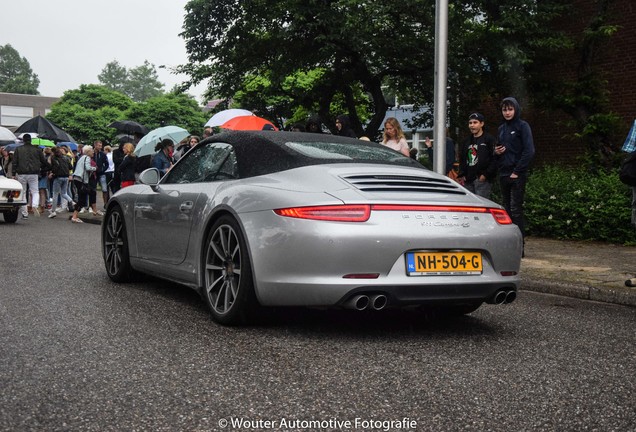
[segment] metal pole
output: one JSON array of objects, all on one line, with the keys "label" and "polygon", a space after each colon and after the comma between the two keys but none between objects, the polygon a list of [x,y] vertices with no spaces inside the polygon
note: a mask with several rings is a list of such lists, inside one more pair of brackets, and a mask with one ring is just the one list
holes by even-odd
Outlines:
[{"label": "metal pole", "polygon": [[446,162],[446,122],[447,100],[447,60],[448,38],[448,0],[436,0],[435,40],[434,93],[434,160],[434,171],[442,174],[446,174],[445,170]]}]

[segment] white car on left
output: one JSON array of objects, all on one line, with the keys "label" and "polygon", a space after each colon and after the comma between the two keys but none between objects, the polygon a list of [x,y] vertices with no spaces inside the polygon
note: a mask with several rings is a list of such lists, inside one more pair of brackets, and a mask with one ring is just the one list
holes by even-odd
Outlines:
[{"label": "white car on left", "polygon": [[3,215],[5,223],[15,223],[18,217],[20,207],[26,204],[25,192],[24,192],[21,184],[16,180],[8,178],[1,174],[0,175],[0,211]]}]

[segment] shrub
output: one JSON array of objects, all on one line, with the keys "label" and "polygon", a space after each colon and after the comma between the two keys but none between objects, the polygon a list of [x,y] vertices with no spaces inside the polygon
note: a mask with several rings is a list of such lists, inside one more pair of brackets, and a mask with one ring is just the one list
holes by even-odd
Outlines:
[{"label": "shrub", "polygon": [[616,170],[591,174],[583,168],[568,168],[557,166],[546,166],[533,172],[528,181],[525,202],[526,228],[529,235],[563,239],[586,240],[594,240],[626,244],[636,244],[636,231],[630,222],[632,193],[630,188],[620,182]]}]

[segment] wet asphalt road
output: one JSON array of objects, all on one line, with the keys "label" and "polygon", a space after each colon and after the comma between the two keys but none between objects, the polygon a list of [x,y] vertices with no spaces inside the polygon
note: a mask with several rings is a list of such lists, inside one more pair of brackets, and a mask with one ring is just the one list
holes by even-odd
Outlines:
[{"label": "wet asphalt road", "polygon": [[[425,317],[414,313],[363,314],[284,309],[258,326],[231,329],[213,324],[200,298],[190,290],[155,280],[116,286],[105,275],[99,250],[99,225],[72,225],[68,220],[39,218],[9,226],[0,221],[0,431],[190,431],[319,430],[518,431],[636,430],[636,309],[522,291],[517,302],[506,306],[486,305],[470,316],[452,320]],[[251,421],[242,427],[225,424],[240,419]]]}]

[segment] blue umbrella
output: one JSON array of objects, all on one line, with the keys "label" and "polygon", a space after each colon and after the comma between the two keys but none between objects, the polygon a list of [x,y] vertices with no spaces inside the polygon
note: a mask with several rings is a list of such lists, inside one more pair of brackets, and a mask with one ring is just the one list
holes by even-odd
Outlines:
[{"label": "blue umbrella", "polygon": [[3,146],[7,151],[14,151],[15,149],[16,148],[23,145],[23,143],[21,142],[14,142],[14,143]]},{"label": "blue umbrella", "polygon": [[58,142],[56,145],[59,147],[64,146],[69,147],[71,151],[77,151],[77,149],[78,147],[76,143],[66,141],[68,142]]}]

